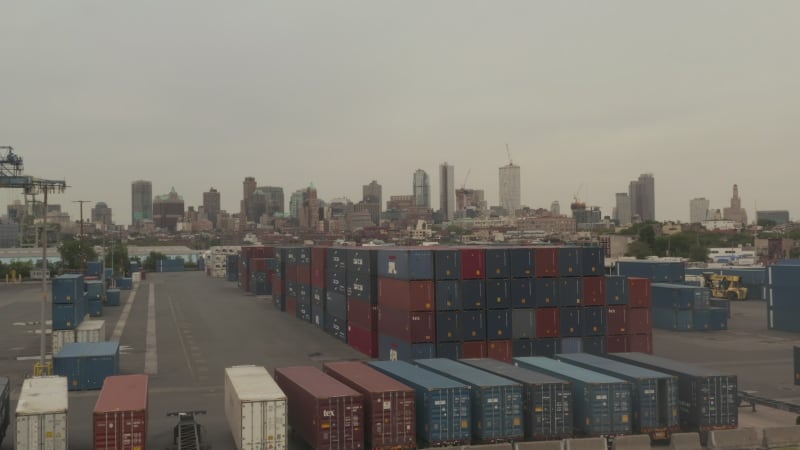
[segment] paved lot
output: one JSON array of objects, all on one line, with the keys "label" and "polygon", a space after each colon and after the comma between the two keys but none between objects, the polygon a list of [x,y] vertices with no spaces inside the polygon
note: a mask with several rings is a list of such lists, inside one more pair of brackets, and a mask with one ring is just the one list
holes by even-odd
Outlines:
[{"label": "paved lot", "polygon": [[[238,364],[259,364],[271,369],[291,365],[308,364],[320,366],[325,360],[364,359],[361,354],[310,325],[294,320],[275,310],[266,299],[245,295],[233,284],[195,272],[170,274],[152,274],[133,291],[123,291],[123,305],[129,305],[124,329],[119,317],[124,316],[125,306],[104,309],[107,333],[110,339],[116,327],[122,348],[121,369],[123,373],[151,372],[149,449],[163,448],[171,442],[174,420],[164,416],[168,411],[194,409],[209,411],[200,421],[206,426],[208,440],[215,450],[235,448],[224,417],[222,384],[224,367]],[[758,391],[773,398],[800,401],[800,391],[792,385],[792,346],[800,344],[800,335],[767,331],[764,302],[735,303],[729,331],[709,333],[682,333],[657,330],[654,338],[655,354],[737,373],[741,388]],[[22,379],[30,373],[34,361],[18,359],[38,355],[39,343],[37,330],[41,297],[39,284],[27,283],[22,285],[0,285],[0,372],[13,381],[12,410],[16,401]],[[70,448],[91,448],[91,414],[98,391],[70,393]],[[794,425],[795,415],[760,407],[756,413],[741,409],[741,426]],[[148,331],[148,312],[151,289],[154,326]],[[13,449],[13,427],[0,450]],[[305,449],[300,442],[292,442],[291,449]]]}]

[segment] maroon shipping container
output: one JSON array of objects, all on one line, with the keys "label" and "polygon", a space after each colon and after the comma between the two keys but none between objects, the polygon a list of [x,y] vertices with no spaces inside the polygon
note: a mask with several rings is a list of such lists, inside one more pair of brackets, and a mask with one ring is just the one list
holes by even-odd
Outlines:
[{"label": "maroon shipping container", "polygon": [[471,341],[467,342],[462,342],[462,358],[486,358],[488,354],[487,342],[483,341]]},{"label": "maroon shipping container", "polygon": [[285,300],[286,303],[285,308],[285,312],[291,316],[296,318],[297,312],[297,301],[296,297],[291,297],[287,296]]},{"label": "maroon shipping container", "polygon": [[408,311],[435,311],[435,304],[434,284],[433,280],[413,281],[383,278],[378,278],[378,304],[384,306],[396,309]]},{"label": "maroon shipping container", "polygon": [[364,448],[364,420],[363,399],[361,394],[312,366],[297,366],[275,369],[275,381],[287,396],[288,404],[288,421],[294,433],[316,450],[352,449],[357,450]]},{"label": "maroon shipping container", "polygon": [[619,305],[615,306],[607,306],[607,335],[623,335],[628,333],[628,317],[627,313],[628,309],[623,305]]},{"label": "maroon shipping container", "polygon": [[380,333],[412,343],[435,342],[436,337],[435,318],[435,313],[431,312],[424,312],[407,311],[400,309],[396,309],[378,305],[378,329]]},{"label": "maroon shipping container", "polygon": [[299,265],[295,264],[285,263],[285,277],[287,281],[298,282],[298,271]]},{"label": "maroon shipping container", "polygon": [[250,260],[245,259],[244,254],[240,253],[237,261],[238,275],[237,275],[240,288],[246,292],[250,292],[249,283],[250,276],[249,275],[249,269],[246,263]]},{"label": "maroon shipping container", "polygon": [[486,276],[485,261],[485,250],[478,248],[467,248],[461,250],[461,279],[484,279]]},{"label": "maroon shipping container", "polygon": [[535,316],[536,320],[536,337],[541,338],[550,338],[559,337],[560,329],[560,313],[559,308],[537,308]]},{"label": "maroon shipping container", "polygon": [[608,353],[622,353],[627,352],[629,347],[628,340],[628,336],[622,335],[616,336],[607,336],[607,346],[606,348]]},{"label": "maroon shipping container", "polygon": [[488,349],[487,354],[488,358],[494,359],[508,363],[512,363],[513,354],[512,349],[512,342],[509,340],[505,340],[503,341],[490,341],[488,344]]},{"label": "maroon shipping container", "polygon": [[347,341],[350,346],[367,356],[374,358],[378,358],[378,334],[377,329],[372,329],[360,326],[351,322],[348,322],[347,331],[348,329]]},{"label": "maroon shipping container", "polygon": [[361,362],[351,361],[323,363],[324,372],[362,394],[364,398],[365,441],[372,450],[406,449],[416,449],[416,419],[415,390],[376,370]]},{"label": "maroon shipping container", "polygon": [[105,379],[94,409],[93,418],[93,450],[145,450],[147,441],[148,415],[148,390],[149,380],[148,375],[143,374],[110,376]]},{"label": "maroon shipping container", "polygon": [[583,283],[583,306],[598,306],[605,305],[605,277],[585,277],[582,279]]},{"label": "maroon shipping container", "polygon": [[311,266],[307,264],[297,264],[296,267],[296,282],[303,284],[310,285],[311,281]]},{"label": "maroon shipping container", "polygon": [[628,298],[629,296],[628,306],[633,307],[649,307],[652,305],[651,280],[647,278],[630,277],[627,279],[628,283]]},{"label": "maroon shipping container", "polygon": [[649,308],[635,308],[627,307],[627,324],[628,334],[648,334],[652,333],[652,310]]},{"label": "maroon shipping container", "polygon": [[559,259],[558,261],[559,249],[556,247],[533,247],[534,257],[534,269],[535,277],[559,277]]},{"label": "maroon shipping container", "polygon": [[326,288],[327,258],[327,247],[313,247],[311,251],[311,275],[310,275],[312,287],[321,288]]},{"label": "maroon shipping container", "polygon": [[284,290],[284,281],[277,273],[270,276],[272,291],[272,295],[275,296],[283,294]]},{"label": "maroon shipping container", "polygon": [[248,269],[249,273],[267,273],[267,258],[251,258]]},{"label": "maroon shipping container", "polygon": [[347,300],[347,322],[369,330],[377,330],[378,324],[378,320],[377,306],[372,304],[368,301],[360,299],[347,297],[346,302]]},{"label": "maroon shipping container", "polygon": [[652,336],[651,334],[635,334],[628,336],[628,352],[636,352],[652,354],[653,353]]}]

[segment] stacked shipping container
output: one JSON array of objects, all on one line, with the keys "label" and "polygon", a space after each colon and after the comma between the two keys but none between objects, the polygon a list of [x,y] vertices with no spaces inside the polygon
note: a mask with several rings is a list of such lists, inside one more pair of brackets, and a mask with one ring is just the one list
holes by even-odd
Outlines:
[{"label": "stacked shipping container", "polygon": [[728,308],[710,307],[710,300],[711,294],[709,288],[675,283],[653,283],[652,287],[653,313],[654,326],[658,328],[685,331],[711,331],[727,329]]},{"label": "stacked shipping container", "polygon": [[325,298],[324,307],[324,321],[323,325],[325,332],[342,341],[347,342],[347,249],[334,247],[327,250],[327,265]]},{"label": "stacked shipping container", "polygon": [[768,315],[768,325],[770,329],[794,332],[800,331],[800,323],[797,319],[797,313],[800,309],[797,292],[800,291],[800,265],[795,265],[797,260],[790,260],[778,265],[769,266],[768,277],[769,286],[767,311]]},{"label": "stacked shipping container", "polygon": [[377,248],[353,247],[346,250],[346,273],[347,331],[347,341],[349,345],[367,356],[378,357],[378,316],[377,311],[378,293]]},{"label": "stacked shipping container", "polygon": [[652,297],[651,283],[650,279],[644,278],[630,277],[625,280],[626,286],[625,286],[628,303],[626,314],[628,337],[627,347],[628,351],[632,351],[648,353],[652,353],[652,330],[653,326]]}]

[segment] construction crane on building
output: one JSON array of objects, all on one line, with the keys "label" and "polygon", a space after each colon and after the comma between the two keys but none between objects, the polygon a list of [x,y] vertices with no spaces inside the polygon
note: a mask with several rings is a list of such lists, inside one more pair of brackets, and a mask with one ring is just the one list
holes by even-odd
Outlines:
[{"label": "construction crane on building", "polygon": [[581,183],[575,192],[573,196],[573,203],[571,204],[571,208],[573,209],[577,209],[581,207],[585,208],[585,203],[581,202],[578,197],[581,189],[583,188],[583,182],[581,182]]},{"label": "construction crane on building", "polygon": [[505,146],[509,162],[509,166],[513,166],[513,162],[512,157],[510,151],[509,145],[506,142]]},{"label": "construction crane on building", "polygon": [[466,183],[471,172],[471,168],[468,168],[468,170],[466,174],[462,184],[461,187],[462,190],[465,190]]}]

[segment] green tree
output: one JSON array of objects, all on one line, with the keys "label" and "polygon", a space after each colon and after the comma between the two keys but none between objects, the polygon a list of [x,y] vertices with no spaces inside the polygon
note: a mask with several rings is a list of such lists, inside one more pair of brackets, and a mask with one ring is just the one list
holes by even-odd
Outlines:
[{"label": "green tree", "polygon": [[640,241],[634,241],[628,245],[628,249],[625,256],[632,256],[638,259],[643,259],[649,256],[654,255],[652,249],[646,242]]},{"label": "green tree", "polygon": [[767,230],[774,228],[777,224],[774,220],[766,219],[759,219],[757,223],[760,226]]},{"label": "green tree", "polygon": [[708,255],[709,251],[707,247],[699,246],[701,245],[695,245],[690,248],[688,258],[692,261],[706,262],[708,259]]},{"label": "green tree", "polygon": [[793,259],[797,259],[800,258],[800,247],[795,247],[789,250],[789,258]]},{"label": "green tree", "polygon": [[85,242],[81,246],[81,241],[72,239],[74,240],[65,240],[59,247],[59,251],[64,269],[83,269],[83,261],[93,261],[97,259],[97,255],[92,246],[89,242]]},{"label": "green tree", "polygon": [[641,228],[638,235],[638,239],[648,244],[651,248],[654,247],[656,239],[655,235],[655,231],[652,225],[646,225]]},{"label": "green tree", "polygon": [[128,273],[130,269],[129,257],[128,256],[127,246],[120,241],[114,240],[109,246],[105,256],[105,267],[114,267],[114,275]]},{"label": "green tree", "polygon": [[800,229],[795,229],[788,232],[787,235],[788,238],[796,240],[800,240]]},{"label": "green tree", "polygon": [[142,265],[145,270],[150,271],[155,271],[157,267],[157,262],[168,258],[165,254],[159,252],[151,251],[144,261]]}]

